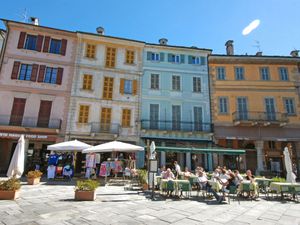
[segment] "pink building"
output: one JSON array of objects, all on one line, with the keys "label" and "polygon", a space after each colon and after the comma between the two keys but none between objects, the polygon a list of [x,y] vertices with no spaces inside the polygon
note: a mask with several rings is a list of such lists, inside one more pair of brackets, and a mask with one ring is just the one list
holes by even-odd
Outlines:
[{"label": "pink building", "polygon": [[47,145],[63,140],[66,128],[66,121],[70,97],[76,52],[76,33],[68,31],[39,26],[36,19],[33,24],[29,24],[6,20],[2,20],[6,27],[6,35],[4,39],[0,64],[0,164],[0,172],[6,172],[11,157],[19,136],[25,134],[27,145],[26,158],[27,168],[32,167],[36,164],[42,165],[46,163]]}]

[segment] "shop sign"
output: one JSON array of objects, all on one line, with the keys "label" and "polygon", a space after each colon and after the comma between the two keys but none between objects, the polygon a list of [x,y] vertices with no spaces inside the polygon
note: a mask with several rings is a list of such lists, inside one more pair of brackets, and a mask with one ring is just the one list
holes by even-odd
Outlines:
[{"label": "shop sign", "polygon": [[[46,135],[30,134],[24,134],[25,138],[30,139],[46,139],[49,137]],[[16,138],[18,138],[23,134],[11,133],[0,133],[0,137]]]}]

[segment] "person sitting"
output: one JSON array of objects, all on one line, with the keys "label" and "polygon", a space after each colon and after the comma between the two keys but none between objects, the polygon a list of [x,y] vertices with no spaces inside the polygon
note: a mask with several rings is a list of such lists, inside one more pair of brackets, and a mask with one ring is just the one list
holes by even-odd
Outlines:
[{"label": "person sitting", "polygon": [[164,174],[163,172],[163,178],[162,176],[163,179],[174,180],[175,178],[175,177],[170,168],[168,168]]},{"label": "person sitting", "polygon": [[206,189],[207,184],[208,180],[206,175],[203,171],[199,171],[198,182],[199,186],[199,190],[203,190]]},{"label": "person sitting", "polygon": [[164,166],[162,166],[162,167],[158,169],[157,174],[157,176],[163,176],[163,175],[166,171],[166,167]]},{"label": "person sitting", "polygon": [[[168,180],[167,183],[167,188],[166,186],[167,192],[167,196],[171,196],[173,191],[174,191],[174,185],[173,181],[175,178],[174,174],[173,173],[169,167],[163,175],[163,179],[167,179]],[[173,188],[168,188],[171,187]]]},{"label": "person sitting", "polygon": [[240,174],[238,170],[235,170],[234,172],[235,176],[235,180],[234,181],[236,186],[239,187],[239,186],[243,180],[243,178]]},{"label": "person sitting", "polygon": [[184,179],[189,180],[189,179],[193,174],[189,171],[188,167],[185,167],[185,171],[183,173]]},{"label": "person sitting", "polygon": [[220,169],[218,168],[216,168],[212,174],[211,180],[216,182],[218,177],[220,176]]},{"label": "person sitting", "polygon": [[252,184],[255,180],[254,174],[253,176],[251,170],[247,170],[246,173],[246,180],[250,180],[250,181]]}]

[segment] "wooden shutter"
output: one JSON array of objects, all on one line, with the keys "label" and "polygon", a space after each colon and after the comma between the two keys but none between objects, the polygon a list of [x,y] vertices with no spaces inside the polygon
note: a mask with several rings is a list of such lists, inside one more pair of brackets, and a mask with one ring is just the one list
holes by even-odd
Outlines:
[{"label": "wooden shutter", "polygon": [[45,71],[46,67],[45,65],[40,65],[39,70],[38,78],[38,82],[43,82],[44,80]]},{"label": "wooden shutter", "polygon": [[24,46],[25,38],[26,36],[26,32],[20,32],[20,34],[17,48],[20,49],[22,49]]},{"label": "wooden shutter", "polygon": [[160,61],[164,61],[164,53],[160,53]]},{"label": "wooden shutter", "polygon": [[11,75],[11,79],[17,79],[18,77],[19,70],[20,64],[20,62],[19,61],[15,61],[13,67],[12,74]]},{"label": "wooden shutter", "polygon": [[124,94],[124,89],[125,79],[121,78],[120,81],[120,94]]},{"label": "wooden shutter", "polygon": [[41,52],[43,40],[44,38],[44,36],[40,35],[38,35],[37,39],[37,43],[36,50],[40,52]]},{"label": "wooden shutter", "polygon": [[50,118],[51,111],[52,105],[52,101],[47,101],[41,100],[40,107],[39,111],[38,118],[37,126],[40,127],[48,127]]},{"label": "wooden shutter", "polygon": [[137,80],[133,80],[133,93],[132,91],[133,95],[135,95],[137,94]]},{"label": "wooden shutter", "polygon": [[183,63],[181,64],[185,63],[185,55],[181,54],[180,57],[180,63]]},{"label": "wooden shutter", "polygon": [[11,111],[10,124],[10,125],[21,126],[22,124],[24,112],[26,101],[26,99],[22,98],[14,98],[13,106]]},{"label": "wooden shutter", "polygon": [[43,52],[49,52],[49,46],[51,37],[50,36],[46,36],[45,39],[43,48]]},{"label": "wooden shutter", "polygon": [[61,53],[61,55],[65,55],[66,53],[67,44],[67,40],[66,39],[62,39]]},{"label": "wooden shutter", "polygon": [[63,68],[58,67],[60,68],[58,68],[57,77],[56,84],[61,85],[62,84],[63,72]]},{"label": "wooden shutter", "polygon": [[33,64],[32,67],[31,79],[30,80],[34,82],[35,82],[37,77],[38,69],[39,66],[37,64]]},{"label": "wooden shutter", "polygon": [[147,60],[151,60],[152,52],[147,52]]}]

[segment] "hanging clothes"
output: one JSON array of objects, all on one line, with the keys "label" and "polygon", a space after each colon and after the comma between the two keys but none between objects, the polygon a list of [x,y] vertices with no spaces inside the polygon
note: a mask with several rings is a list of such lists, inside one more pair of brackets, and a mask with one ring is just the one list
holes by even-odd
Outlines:
[{"label": "hanging clothes", "polygon": [[56,170],[56,166],[52,165],[49,165],[47,169],[47,178],[50,179],[54,179],[55,177]]},{"label": "hanging clothes", "polygon": [[87,154],[86,157],[86,168],[95,168],[96,164],[96,160],[95,153],[91,153],[93,154]]},{"label": "hanging clothes", "polygon": [[104,176],[102,177],[108,176],[110,175],[110,171],[111,169],[109,164],[111,163],[108,162],[105,162],[101,163],[99,176]]}]

